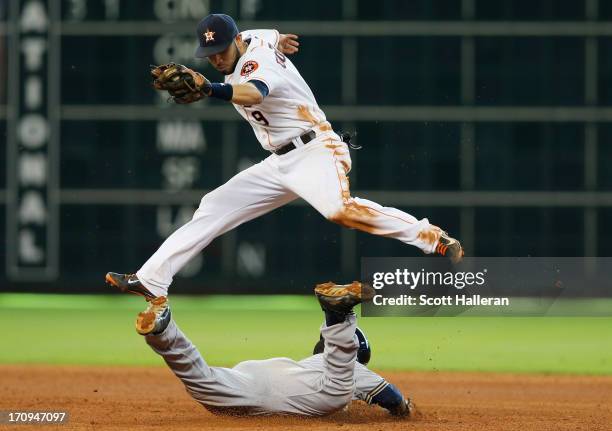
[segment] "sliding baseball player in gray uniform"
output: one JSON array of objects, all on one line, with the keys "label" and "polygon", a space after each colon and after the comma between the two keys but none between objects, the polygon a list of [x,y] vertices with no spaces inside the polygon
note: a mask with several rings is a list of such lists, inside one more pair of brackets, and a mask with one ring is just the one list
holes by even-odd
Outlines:
[{"label": "sliding baseball player in gray uniform", "polygon": [[[357,329],[355,315],[351,308],[370,295],[358,282],[347,285],[336,285],[330,282],[316,286],[315,292],[325,313],[325,322],[321,327],[321,335],[324,341],[324,351],[297,362],[288,358],[276,358],[241,362],[233,368],[212,367],[207,364],[199,352],[172,319],[167,297],[148,299],[149,305],[146,311],[139,314],[135,327],[153,350],[161,355],[192,397],[213,413],[239,415],[293,414],[311,416],[322,416],[338,411],[354,400],[360,400],[386,408],[391,414],[402,417],[409,417],[414,411],[414,406],[396,387],[357,361],[360,344],[356,331],[364,338],[363,333]],[[369,350],[366,340],[365,348]]]}]

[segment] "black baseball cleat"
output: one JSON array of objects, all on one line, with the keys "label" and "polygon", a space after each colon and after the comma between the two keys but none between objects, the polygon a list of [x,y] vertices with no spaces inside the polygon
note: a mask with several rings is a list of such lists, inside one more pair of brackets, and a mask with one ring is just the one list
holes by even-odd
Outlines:
[{"label": "black baseball cleat", "polygon": [[122,274],[111,272],[106,274],[105,280],[108,285],[116,288],[125,293],[130,293],[145,297],[145,298],[148,301],[157,297],[149,291],[140,281],[135,274]]},{"label": "black baseball cleat", "polygon": [[417,414],[416,406],[412,402],[410,398],[404,398],[402,402],[395,408],[389,410],[390,414],[394,416],[405,418],[414,418]]},{"label": "black baseball cleat", "polygon": [[453,264],[459,263],[464,257],[464,251],[459,241],[449,236],[446,232],[442,231],[440,238],[434,252],[435,254],[449,258]]},{"label": "black baseball cleat", "polygon": [[364,301],[371,299],[374,295],[373,289],[368,286],[363,286],[359,281],[355,281],[347,285],[340,285],[330,282],[317,285],[314,290],[321,307],[324,311],[339,314],[350,314],[354,306]]},{"label": "black baseball cleat", "polygon": [[167,297],[161,296],[156,298],[148,300],[148,306],[146,310],[138,314],[135,324],[136,330],[140,335],[157,335],[164,331],[167,327],[171,319],[171,313]]}]

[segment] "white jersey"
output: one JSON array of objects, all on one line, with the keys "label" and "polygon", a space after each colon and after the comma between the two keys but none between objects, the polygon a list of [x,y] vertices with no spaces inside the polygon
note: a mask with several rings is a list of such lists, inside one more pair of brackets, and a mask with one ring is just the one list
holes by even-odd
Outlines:
[{"label": "white jersey", "polygon": [[225,82],[231,84],[242,84],[252,80],[260,80],[268,86],[269,93],[261,104],[249,106],[233,105],[237,110],[251,125],[257,138],[265,150],[272,151],[282,147],[314,127],[326,123],[326,116],[319,107],[311,90],[296,68],[286,56],[276,49],[280,36],[277,30],[250,30],[241,33],[243,40],[250,40],[247,50],[239,60],[233,73],[225,77]]}]

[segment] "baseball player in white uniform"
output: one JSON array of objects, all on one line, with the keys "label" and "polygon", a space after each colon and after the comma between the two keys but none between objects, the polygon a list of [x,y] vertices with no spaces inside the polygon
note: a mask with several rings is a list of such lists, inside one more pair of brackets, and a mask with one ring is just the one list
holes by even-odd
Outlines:
[{"label": "baseball player in white uniform", "polygon": [[352,310],[353,306],[372,296],[357,282],[341,286],[329,282],[316,287],[315,292],[325,313],[325,323],[320,327],[324,343],[323,352],[298,361],[287,358],[273,358],[265,360],[251,360],[239,363],[234,368],[212,367],[207,364],[197,349],[181,331],[172,319],[167,297],[159,297],[150,301],[147,310],[139,314],[136,323],[136,328],[153,350],[163,357],[168,366],[184,384],[188,393],[197,401],[213,413],[220,414],[245,415],[295,414],[309,416],[320,416],[330,414],[346,406],[353,400],[360,400],[385,408],[394,416],[409,417],[415,412],[414,405],[396,387],[357,361],[359,344],[356,334],[356,317]]},{"label": "baseball player in white uniform", "polygon": [[139,290],[149,298],[166,296],[175,274],[193,257],[200,252],[215,238],[245,222],[260,216],[301,197],[327,219],[346,227],[396,239],[419,248],[426,254],[433,253],[448,257],[455,263],[464,256],[461,244],[425,218],[420,220],[402,211],[351,195],[348,176],[351,169],[351,159],[348,146],[334,130],[317,103],[311,90],[291,61],[285,56],[298,50],[297,36],[280,34],[275,30],[252,30],[239,33],[234,20],[225,14],[212,14],[203,19],[196,28],[199,41],[196,57],[207,58],[213,67],[225,75],[225,83],[212,83],[199,73],[179,65],[188,82],[181,91],[173,91],[180,80],[174,64],[160,66],[156,74],[155,88],[168,90],[177,103],[190,103],[205,97],[213,97],[231,102],[242,117],[248,121],[261,145],[270,155],[259,163],[239,173],[224,184],[204,196],[192,219],[173,233],[135,274],[107,273],[106,282],[125,291]]}]

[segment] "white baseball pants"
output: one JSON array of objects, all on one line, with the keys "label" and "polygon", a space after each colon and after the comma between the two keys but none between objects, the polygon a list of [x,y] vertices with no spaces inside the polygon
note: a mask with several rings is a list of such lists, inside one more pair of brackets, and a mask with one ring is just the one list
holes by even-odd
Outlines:
[{"label": "white baseball pants", "polygon": [[332,131],[321,134],[307,144],[281,156],[272,154],[261,162],[237,174],[226,183],[204,196],[192,219],[169,236],[137,273],[138,280],[154,294],[159,296],[166,295],[175,274],[193,257],[200,252],[215,238],[245,222],[260,216],[301,197],[329,220],[344,226],[373,234],[394,238],[419,248],[426,253],[432,253],[435,249],[441,230],[424,219],[419,220],[412,216],[395,208],[383,207],[375,202],[350,196],[348,173],[352,165],[347,145]]}]

